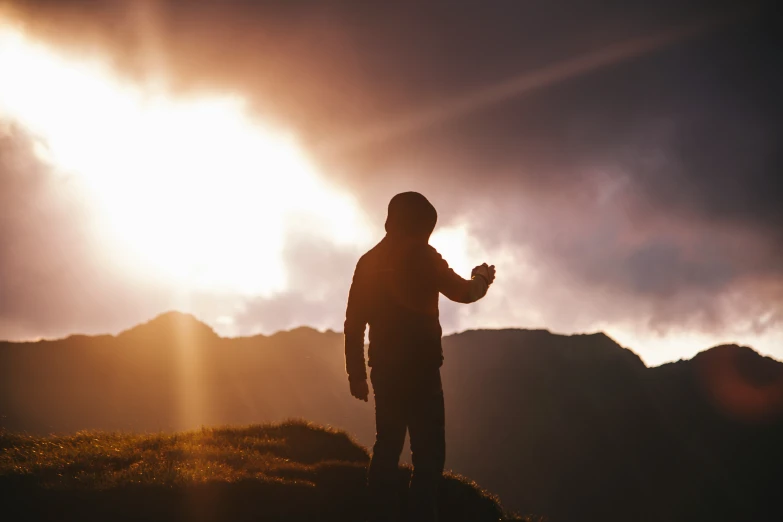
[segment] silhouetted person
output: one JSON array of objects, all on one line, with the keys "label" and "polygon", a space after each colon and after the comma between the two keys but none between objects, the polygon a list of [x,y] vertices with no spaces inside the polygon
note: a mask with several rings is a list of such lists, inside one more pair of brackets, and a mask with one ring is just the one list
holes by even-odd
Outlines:
[{"label": "silhouetted person", "polygon": [[368,356],[376,408],[376,437],[368,478],[373,521],[396,520],[399,515],[397,504],[398,465],[407,429],[410,438],[414,471],[410,484],[409,505],[412,521],[437,521],[437,490],[445,463],[445,416],[440,371],[443,359],[438,304],[440,292],[455,302],[470,303],[483,297],[495,276],[494,266],[481,265],[473,269],[471,281],[459,277],[428,242],[437,220],[436,210],[423,195],[411,191],[395,195],[389,204],[385,238],[358,260],[349,296],[344,327],[346,364],[352,396],[367,402],[369,393],[364,355],[364,328],[369,325],[369,351]]}]

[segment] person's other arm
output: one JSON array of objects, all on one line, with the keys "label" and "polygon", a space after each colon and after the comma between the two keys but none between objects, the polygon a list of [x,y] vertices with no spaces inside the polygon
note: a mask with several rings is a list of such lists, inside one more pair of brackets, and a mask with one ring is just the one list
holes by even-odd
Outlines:
[{"label": "person's other arm", "polygon": [[351,394],[358,399],[367,401],[369,393],[365,361],[364,348],[365,331],[368,320],[366,314],[368,309],[366,296],[367,290],[362,267],[362,261],[360,260],[355,270],[349,294],[344,327],[345,348],[346,370],[348,374]]},{"label": "person's other arm", "polygon": [[465,304],[477,301],[485,296],[490,285],[494,281],[495,273],[495,265],[489,266],[485,263],[474,268],[472,272],[472,276],[470,280],[465,279],[460,276],[449,267],[447,262],[436,251],[436,269],[439,291],[449,299],[453,301]]}]

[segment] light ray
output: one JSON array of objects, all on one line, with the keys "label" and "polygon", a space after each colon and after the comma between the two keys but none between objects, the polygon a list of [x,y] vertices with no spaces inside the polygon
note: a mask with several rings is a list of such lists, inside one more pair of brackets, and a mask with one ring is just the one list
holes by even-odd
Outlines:
[{"label": "light ray", "polygon": [[316,236],[328,238],[333,243],[357,242],[363,232],[362,218],[352,198],[328,185],[292,135],[267,127],[252,118],[243,98],[231,94],[177,97],[161,88],[135,84],[121,78],[101,60],[82,60],[64,56],[27,36],[22,29],[0,21],[0,118],[16,122],[41,141],[36,147],[39,157],[51,164],[55,170],[80,182],[96,208],[103,250],[111,250],[130,272],[154,276],[186,289],[257,294],[277,293],[286,287],[286,272],[282,257],[287,230],[299,220],[317,224]]},{"label": "light ray", "polygon": [[439,124],[462,118],[471,114],[515,98],[521,97],[568,80],[625,62],[663,49],[714,30],[737,17],[721,16],[625,41],[531,71],[526,71],[505,80],[444,101],[419,108],[400,118],[385,122],[323,145],[321,149],[324,154],[337,155],[381,143],[409,134],[422,131]]}]

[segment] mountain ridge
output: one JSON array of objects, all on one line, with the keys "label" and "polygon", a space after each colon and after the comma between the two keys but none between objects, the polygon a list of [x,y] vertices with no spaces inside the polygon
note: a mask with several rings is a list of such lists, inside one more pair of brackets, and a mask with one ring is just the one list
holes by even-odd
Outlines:
[{"label": "mountain ridge", "polygon": [[[306,325],[302,325],[283,330],[279,330],[270,334],[257,334],[238,336],[221,336],[209,324],[190,313],[173,310],[159,314],[146,321],[142,322],[113,334],[109,333],[89,334],[76,333],[61,337],[30,340],[0,340],[0,344],[28,344],[95,339],[117,338],[121,336],[151,335],[160,335],[159,329],[163,328],[165,333],[170,332],[166,329],[187,327],[202,334],[207,338],[233,340],[273,339],[288,335],[317,334],[328,336],[342,336],[342,332],[338,332],[331,329],[322,330]],[[543,328],[474,328],[452,333],[443,336],[443,340],[455,337],[490,332],[502,334],[506,332],[521,333],[533,336],[551,336],[569,338],[588,338],[605,340],[637,357],[646,368],[654,368],[677,363],[683,361],[690,361],[707,352],[729,346],[748,349],[759,356],[779,363],[783,362],[770,355],[762,354],[752,347],[733,343],[724,343],[708,347],[698,352],[692,357],[669,361],[657,366],[648,366],[632,348],[621,345],[604,331],[563,334]]]}]

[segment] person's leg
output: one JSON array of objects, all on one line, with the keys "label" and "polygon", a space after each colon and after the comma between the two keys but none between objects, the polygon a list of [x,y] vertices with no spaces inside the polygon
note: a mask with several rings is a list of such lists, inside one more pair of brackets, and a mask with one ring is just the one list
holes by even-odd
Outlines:
[{"label": "person's leg", "polygon": [[378,377],[373,370],[372,380],[376,412],[376,438],[368,474],[368,487],[370,499],[371,521],[395,521],[399,519],[399,459],[403,448],[407,426],[404,401],[394,383]]},{"label": "person's leg", "polygon": [[437,507],[438,487],[441,480],[445,462],[445,421],[444,400],[439,369],[424,375],[416,383],[409,424],[409,428],[414,472],[411,480],[409,501],[411,521],[420,522],[433,522],[437,520]]}]

